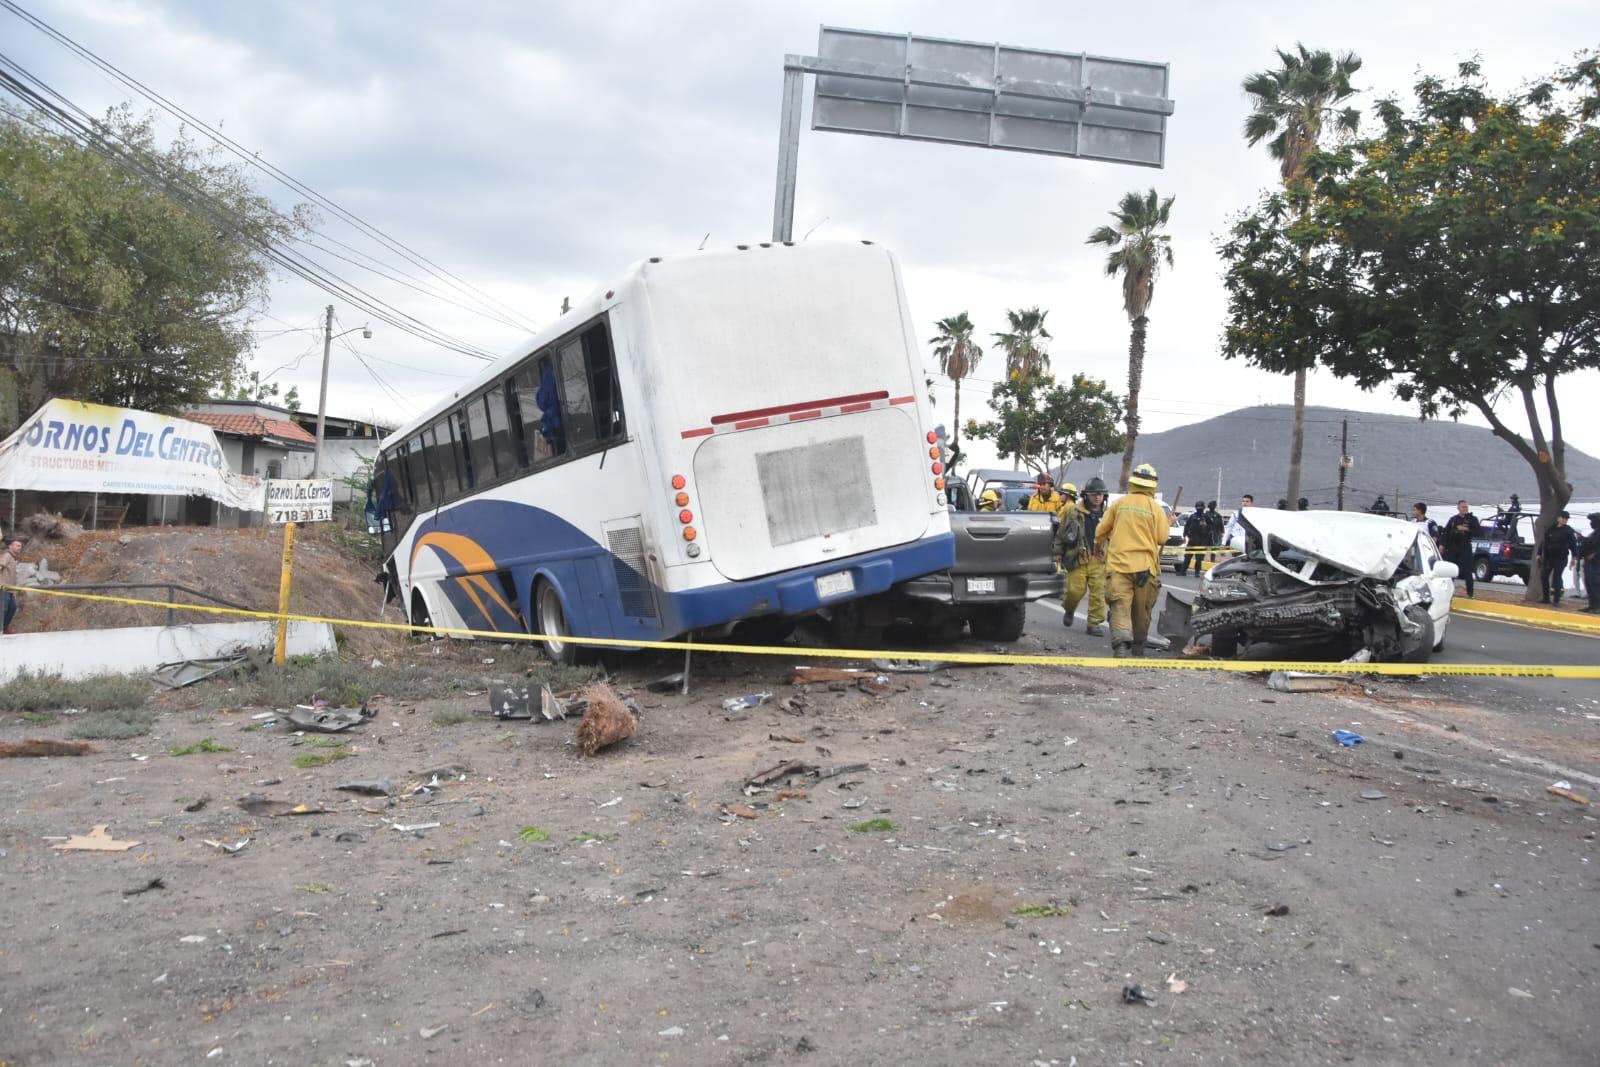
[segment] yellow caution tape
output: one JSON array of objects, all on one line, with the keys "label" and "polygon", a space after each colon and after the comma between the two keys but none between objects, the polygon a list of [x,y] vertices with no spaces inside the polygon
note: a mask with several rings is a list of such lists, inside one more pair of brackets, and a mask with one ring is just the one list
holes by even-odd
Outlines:
[{"label": "yellow caution tape", "polygon": [[[928,652],[775,646],[588,637],[561,635],[556,640],[581,646],[708,652],[800,658],[845,659],[873,659],[982,665],[1021,665],[1090,668],[1136,668],[1243,673],[1282,671],[1348,675],[1427,676],[1477,676],[1600,680],[1600,664],[1575,666],[1559,665],[1356,663],[1303,661],[1151,658],[1132,659],[1103,656],[1003,653]],[[25,592],[93,601],[277,621],[281,620],[320,623],[356,628],[505,641],[543,642],[546,635],[346,619],[282,612],[266,612],[209,605],[173,604],[164,601],[28,587]]]}]

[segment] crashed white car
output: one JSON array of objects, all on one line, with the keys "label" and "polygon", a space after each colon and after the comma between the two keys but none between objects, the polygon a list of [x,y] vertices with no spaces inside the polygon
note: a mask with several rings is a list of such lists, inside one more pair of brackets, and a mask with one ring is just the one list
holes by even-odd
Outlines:
[{"label": "crashed white car", "polygon": [[1431,537],[1412,523],[1378,515],[1340,512],[1293,512],[1247,507],[1241,517],[1246,533],[1243,554],[1213,568],[1190,603],[1181,591],[1170,590],[1159,631],[1192,644],[1209,634],[1213,655],[1231,656],[1250,643],[1333,645],[1350,655],[1367,650],[1377,660],[1423,662],[1443,647],[1457,575],[1456,565],[1443,560]]}]

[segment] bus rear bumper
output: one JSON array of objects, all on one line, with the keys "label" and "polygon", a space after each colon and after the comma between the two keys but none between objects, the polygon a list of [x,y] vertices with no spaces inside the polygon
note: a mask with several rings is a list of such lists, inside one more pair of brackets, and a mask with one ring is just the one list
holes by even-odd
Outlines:
[{"label": "bus rear bumper", "polygon": [[[668,630],[680,633],[772,614],[795,616],[809,614],[825,607],[884,592],[899,582],[947,569],[954,564],[955,543],[953,536],[947,533],[903,545],[819,564],[765,578],[715,585],[671,594]],[[844,584],[841,575],[849,575],[849,589],[825,596],[822,589]]]}]

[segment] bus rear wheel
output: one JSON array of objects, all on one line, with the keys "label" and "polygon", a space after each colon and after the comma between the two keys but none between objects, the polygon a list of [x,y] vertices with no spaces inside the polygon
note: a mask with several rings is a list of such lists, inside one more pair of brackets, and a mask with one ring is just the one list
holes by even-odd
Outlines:
[{"label": "bus rear wheel", "polygon": [[554,585],[546,581],[540,580],[536,595],[538,633],[545,636],[541,643],[546,656],[553,661],[565,665],[574,665],[582,661],[582,648],[569,640],[571,632],[566,622],[559,595]]},{"label": "bus rear wheel", "polygon": [[[430,611],[420,590],[413,590],[410,622],[412,626],[432,628],[433,624]],[[438,640],[438,634],[427,632],[411,631],[408,636],[415,640]]]}]

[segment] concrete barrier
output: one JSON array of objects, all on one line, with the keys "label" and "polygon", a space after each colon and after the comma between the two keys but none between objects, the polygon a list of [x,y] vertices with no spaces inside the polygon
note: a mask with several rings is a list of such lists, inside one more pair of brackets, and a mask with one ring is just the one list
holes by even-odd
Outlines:
[{"label": "concrete barrier", "polygon": [[[161,664],[216,657],[241,648],[271,650],[275,640],[275,624],[269,621],[236,622],[26,633],[0,637],[0,684],[24,672],[58,674],[69,680],[103,674],[152,671]],[[335,651],[333,628],[329,623],[290,621],[287,633],[288,655],[320,654]]]}]

